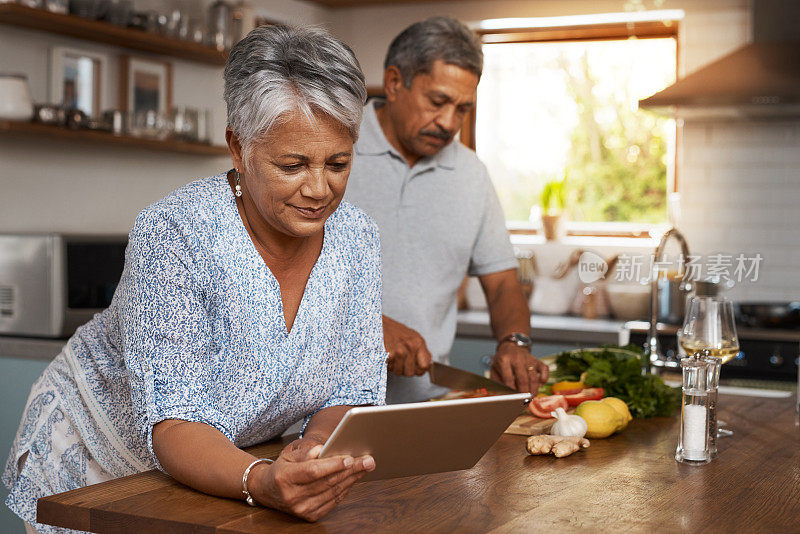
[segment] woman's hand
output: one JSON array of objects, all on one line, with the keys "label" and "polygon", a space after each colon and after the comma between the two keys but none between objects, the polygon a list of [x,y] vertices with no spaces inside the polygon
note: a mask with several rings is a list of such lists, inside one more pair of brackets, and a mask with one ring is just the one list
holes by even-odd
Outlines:
[{"label": "woman's hand", "polygon": [[273,464],[256,466],[251,475],[251,479],[255,484],[249,484],[254,499],[264,505],[290,513],[308,521],[317,521],[331,511],[337,503],[341,501],[355,482],[365,474],[375,469],[375,461],[370,455],[357,458],[346,456],[318,459],[323,446],[318,444],[309,447],[313,442],[306,439],[300,439],[288,445]]}]

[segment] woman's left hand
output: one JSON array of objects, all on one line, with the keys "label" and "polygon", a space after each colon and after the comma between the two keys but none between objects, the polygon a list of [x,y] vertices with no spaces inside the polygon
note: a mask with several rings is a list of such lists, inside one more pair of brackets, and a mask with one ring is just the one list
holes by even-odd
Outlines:
[{"label": "woman's left hand", "polygon": [[374,458],[367,456],[353,458],[348,456],[317,459],[323,445],[315,444],[309,448],[310,440],[304,438],[293,442],[282,451],[278,459],[272,464],[253,471],[255,478],[252,492],[254,498],[261,504],[290,513],[308,521],[317,521],[331,511],[337,503],[341,501],[355,482],[365,474],[375,468]]}]

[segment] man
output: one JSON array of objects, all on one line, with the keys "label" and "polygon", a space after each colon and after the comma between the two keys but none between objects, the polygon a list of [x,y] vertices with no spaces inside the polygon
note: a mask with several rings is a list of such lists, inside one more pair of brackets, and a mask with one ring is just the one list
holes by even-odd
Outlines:
[{"label": "man", "polygon": [[412,25],[394,39],[386,56],[384,76],[385,99],[367,102],[345,198],[366,211],[379,224],[383,259],[383,323],[389,370],[387,402],[408,402],[426,399],[443,391],[430,383],[427,373],[432,357],[446,364],[455,334],[457,289],[465,275],[478,276],[488,302],[492,328],[498,342],[491,373],[493,378],[521,391],[535,392],[548,376],[547,366],[530,354],[530,323],[528,306],[516,275],[517,264],[506,230],[502,211],[486,169],[473,152],[454,140],[465,116],[474,106],[483,60],[480,42],[470,30],[452,18],[435,17]]}]

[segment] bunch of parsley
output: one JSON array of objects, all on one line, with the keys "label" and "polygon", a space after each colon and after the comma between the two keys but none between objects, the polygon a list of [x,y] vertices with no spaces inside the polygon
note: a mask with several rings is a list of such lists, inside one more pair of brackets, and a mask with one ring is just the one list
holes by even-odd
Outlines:
[{"label": "bunch of parsley", "polygon": [[606,345],[598,349],[591,349],[563,352],[556,359],[556,376],[558,380],[566,380],[579,381],[583,375],[583,382],[588,386],[604,388],[606,396],[616,397],[626,402],[633,416],[639,418],[658,416],[670,416],[679,405],[680,397],[680,390],[666,385],[660,377],[650,374],[642,375],[642,350],[634,345],[624,346]]}]

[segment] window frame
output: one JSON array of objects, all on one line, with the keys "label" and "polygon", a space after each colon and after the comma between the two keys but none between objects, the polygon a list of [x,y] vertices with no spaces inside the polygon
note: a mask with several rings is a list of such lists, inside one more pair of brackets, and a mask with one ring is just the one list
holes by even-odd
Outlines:
[{"label": "window frame", "polygon": [[[679,20],[647,21],[603,23],[571,26],[486,29],[474,29],[483,44],[560,42],[569,41],[593,41],[659,38],[674,38],[676,45],[676,73],[679,73],[680,42],[678,38],[679,30]],[[631,223],[631,229],[586,229],[571,228],[567,230],[567,236],[598,237],[622,237],[636,239],[651,239],[652,229],[657,232],[663,231],[663,225],[651,225]],[[476,104],[464,119],[461,129],[460,140],[463,144],[474,151],[476,150]],[[678,192],[677,151],[680,130],[676,123],[676,146],[673,165],[674,174],[667,176],[667,203],[670,194]],[[513,224],[507,226],[511,234],[535,235],[543,233],[532,226]]]}]

